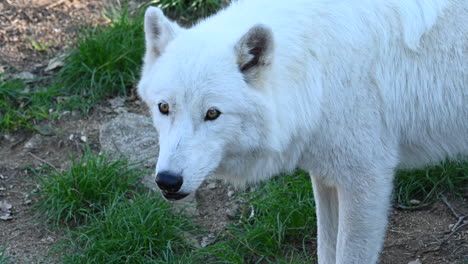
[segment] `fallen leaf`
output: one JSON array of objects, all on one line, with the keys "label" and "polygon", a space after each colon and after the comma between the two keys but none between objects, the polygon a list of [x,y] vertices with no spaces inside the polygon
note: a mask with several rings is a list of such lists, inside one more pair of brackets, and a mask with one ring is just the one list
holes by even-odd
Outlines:
[{"label": "fallen leaf", "polygon": [[49,61],[47,66],[45,69],[46,73],[47,72],[63,67],[65,63],[64,62],[65,57],[66,59],[66,55],[64,54],[62,54],[58,56],[54,58],[53,58]]}]

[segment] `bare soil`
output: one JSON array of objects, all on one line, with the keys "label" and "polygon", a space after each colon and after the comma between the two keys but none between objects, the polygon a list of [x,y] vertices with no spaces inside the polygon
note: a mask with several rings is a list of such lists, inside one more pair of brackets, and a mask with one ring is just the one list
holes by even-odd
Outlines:
[{"label": "bare soil", "polygon": [[[0,247],[7,247],[7,253],[12,257],[13,263],[53,263],[57,257],[47,257],[54,244],[63,237],[65,231],[58,229],[52,230],[42,222],[42,218],[30,210],[39,199],[34,195],[38,188],[37,180],[29,168],[36,168],[45,164],[52,165],[59,170],[67,169],[71,155],[79,156],[86,144],[97,150],[99,149],[99,124],[117,115],[106,101],[93,110],[90,116],[85,118],[76,113],[66,113],[57,120],[41,122],[41,126],[50,133],[42,135],[26,131],[20,131],[0,136],[0,201],[5,201],[12,205],[11,220],[0,220]],[[76,39],[76,31],[80,26],[105,23],[105,19],[102,15],[102,2],[95,0],[71,0],[63,1],[41,0],[0,0],[0,66],[7,70],[26,71],[41,73],[51,57],[62,51]],[[468,263],[468,224],[461,228],[456,232],[451,233],[450,229],[458,220],[444,202],[440,201],[417,210],[392,209],[385,245],[381,258],[381,264],[406,263],[419,259],[424,264],[449,264]],[[225,187],[216,186],[204,196],[198,198],[198,215],[194,218],[213,232],[207,240],[214,240],[217,234],[230,222],[228,210],[237,204],[226,195],[229,190]],[[449,198],[449,202],[459,215],[468,215],[467,194],[464,200]],[[125,107],[129,112],[146,113],[139,100],[125,103]],[[48,47],[43,51],[39,51],[33,47],[29,37]]]}]

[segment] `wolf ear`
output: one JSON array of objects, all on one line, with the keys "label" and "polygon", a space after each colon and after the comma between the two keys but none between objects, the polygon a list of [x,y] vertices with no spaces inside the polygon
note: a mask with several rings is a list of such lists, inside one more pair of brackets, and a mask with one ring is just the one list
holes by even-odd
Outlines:
[{"label": "wolf ear", "polygon": [[272,61],[274,44],[273,33],[269,27],[261,24],[257,24],[250,29],[238,42],[235,47],[235,51],[237,55],[237,61],[239,69],[244,75],[247,82],[254,82],[264,70],[264,69],[270,65]]},{"label": "wolf ear", "polygon": [[148,7],[145,13],[144,26],[145,35],[146,43],[146,48],[145,63],[149,64],[162,54],[169,43],[178,35],[182,28],[175,23],[169,20],[163,13],[159,8],[153,7]]}]

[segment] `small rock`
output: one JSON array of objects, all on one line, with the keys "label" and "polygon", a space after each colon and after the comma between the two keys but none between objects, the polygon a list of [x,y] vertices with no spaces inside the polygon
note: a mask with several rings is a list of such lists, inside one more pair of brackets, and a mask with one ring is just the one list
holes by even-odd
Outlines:
[{"label": "small rock", "polygon": [[217,186],[216,182],[212,182],[208,184],[206,188],[211,190],[217,188]]},{"label": "small rock", "polygon": [[5,201],[0,201],[0,220],[8,220],[12,219],[11,215],[11,211],[12,205]]},{"label": "small rock", "polygon": [[0,179],[3,180],[7,178],[3,175],[1,174],[0,174]]},{"label": "small rock", "polygon": [[72,134],[67,138],[71,141],[75,140],[74,139],[74,135]]},{"label": "small rock", "polygon": [[159,151],[158,138],[158,134],[153,126],[151,118],[141,115],[130,113],[122,114],[107,122],[101,125],[99,138],[101,146],[101,150],[109,155],[111,159],[117,159],[123,156],[131,162],[142,162],[144,167],[150,168],[155,167]]},{"label": "small rock", "polygon": [[2,136],[7,140],[11,142],[14,142],[15,140],[15,139],[12,135],[8,134],[6,134]]},{"label": "small rock", "polygon": [[119,108],[124,106],[125,102],[125,98],[121,97],[115,97],[117,98],[109,99],[108,101],[110,104],[112,109],[114,109]]},{"label": "small rock", "polygon": [[229,190],[227,194],[228,197],[230,198],[234,196],[235,192],[231,190]]},{"label": "small rock", "polygon": [[32,200],[28,199],[27,198],[24,202],[24,205],[28,205],[32,204]]},{"label": "small rock", "polygon": [[236,216],[237,218],[239,206],[237,204],[232,207],[227,209],[226,212],[227,217],[232,220],[236,219]]},{"label": "small rock", "polygon": [[6,188],[4,187],[0,187],[0,191],[6,191]]},{"label": "small rock", "polygon": [[128,110],[124,107],[120,107],[113,109],[114,112],[118,114],[123,114],[128,113]]},{"label": "small rock", "polygon": [[204,248],[208,246],[213,244],[216,240],[216,236],[213,234],[209,234],[208,236],[204,236],[201,240],[200,245],[203,249]]},{"label": "small rock", "polygon": [[30,80],[35,78],[35,75],[30,72],[23,72],[16,74],[12,75],[12,78],[15,79]]},{"label": "small rock", "polygon": [[408,202],[412,205],[418,205],[422,202],[416,199],[413,199]]},{"label": "small rock", "polygon": [[87,141],[87,137],[84,135],[80,137],[80,140],[84,143],[88,142]]},{"label": "small rock", "polygon": [[48,236],[45,238],[41,239],[41,242],[44,243],[53,243],[55,241],[53,237],[49,236]]},{"label": "small rock", "polygon": [[419,258],[415,260],[408,263],[409,264],[422,264],[421,260]]},{"label": "small rock", "polygon": [[45,123],[41,123],[32,127],[40,134],[44,136],[50,136],[55,134],[54,127],[50,124]]},{"label": "small rock", "polygon": [[186,243],[187,243],[194,246],[196,248],[201,248],[201,246],[199,242],[196,237],[191,234],[187,232],[183,232],[182,235],[182,237]]},{"label": "small rock", "polygon": [[32,137],[24,144],[24,148],[27,149],[35,149],[41,146],[42,143],[44,138],[43,137],[42,135],[38,134],[37,134]]}]

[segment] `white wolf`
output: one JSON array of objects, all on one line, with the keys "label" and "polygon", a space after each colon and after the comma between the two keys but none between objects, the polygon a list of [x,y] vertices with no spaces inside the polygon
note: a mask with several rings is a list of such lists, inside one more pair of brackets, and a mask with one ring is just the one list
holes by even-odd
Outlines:
[{"label": "white wolf", "polygon": [[168,199],[180,199],[195,191],[206,177],[216,175],[236,184],[246,184],[260,181],[273,175],[299,167],[310,172],[317,204],[318,228],[318,263],[375,263],[383,244],[395,168],[420,166],[447,158],[468,155],[468,1],[464,0],[291,0],[249,0],[235,2],[228,8],[188,29],[182,28],[167,19],[159,9],[150,6],[145,15],[146,52],[142,77],[138,87],[139,94],[149,107],[160,138],[160,152],[156,170],[156,181]]}]

